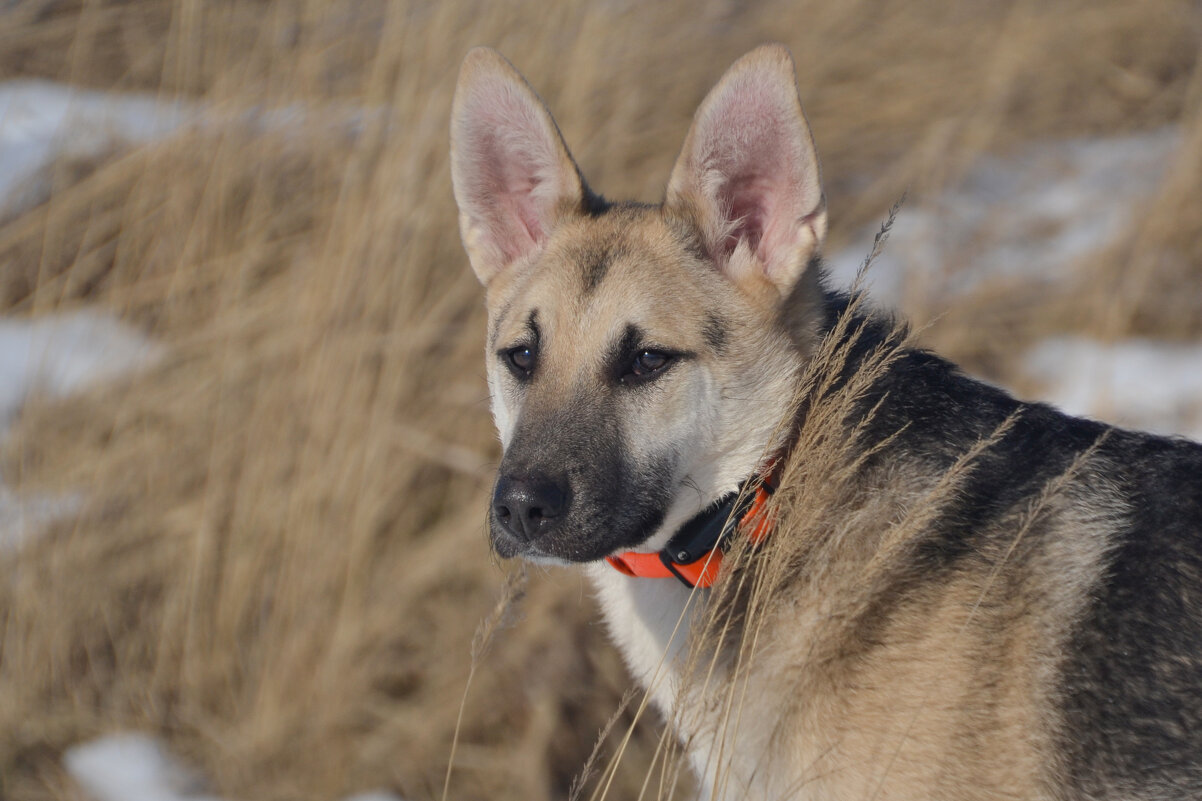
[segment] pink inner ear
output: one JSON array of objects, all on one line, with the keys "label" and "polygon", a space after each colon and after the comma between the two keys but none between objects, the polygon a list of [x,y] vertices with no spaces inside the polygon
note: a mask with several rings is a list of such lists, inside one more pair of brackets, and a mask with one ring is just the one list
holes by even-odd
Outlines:
[{"label": "pink inner ear", "polygon": [[820,204],[820,192],[808,152],[808,138],[790,85],[778,85],[773,75],[747,75],[729,85],[709,109],[697,133],[702,181],[729,226],[719,256],[729,256],[743,241],[770,270],[777,266],[778,259],[786,255],[804,217]]},{"label": "pink inner ear", "polygon": [[744,175],[729,181],[720,193],[725,199],[729,217],[734,225],[727,239],[725,256],[731,254],[740,241],[746,241],[753,252],[759,253],[761,244],[765,244],[773,218],[774,206],[773,200],[776,188],[773,182],[755,175]]},{"label": "pink inner ear", "polygon": [[472,153],[474,173],[472,197],[466,202],[473,215],[487,227],[491,241],[502,253],[507,264],[536,245],[546,234],[541,218],[537,191],[543,184],[538,175],[539,170],[526,153],[517,148],[500,133],[481,130]]},{"label": "pink inner ear", "polygon": [[529,246],[542,240],[547,233],[537,210],[538,202],[535,193],[540,184],[530,171],[519,170],[511,163],[507,169],[503,184],[505,188],[498,197],[498,201],[506,210],[502,213],[507,213],[517,220],[519,231],[524,231],[530,242],[522,244]]}]

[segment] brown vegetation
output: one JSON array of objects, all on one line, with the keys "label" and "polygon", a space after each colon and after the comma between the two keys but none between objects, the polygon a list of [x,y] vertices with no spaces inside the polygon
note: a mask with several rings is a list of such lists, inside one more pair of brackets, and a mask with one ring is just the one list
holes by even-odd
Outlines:
[{"label": "brown vegetation", "polygon": [[[18,800],[69,796],[57,759],[63,747],[109,729],[161,731],[231,799],[324,799],[383,785],[414,799],[439,797],[478,626],[489,618],[511,567],[490,561],[482,522],[496,447],[481,368],[482,296],[459,245],[447,165],[447,114],[459,58],[472,44],[491,44],[510,56],[548,101],[592,185],[609,195],[656,200],[696,102],[731,60],[760,40],[782,40],[796,55],[802,96],[823,159],[836,244],[883,215],[902,192],[937,192],[984,151],[1004,151],[1032,138],[1183,126],[1185,142],[1157,198],[1119,246],[1101,253],[1055,292],[995,288],[952,309],[914,309],[929,342],[991,376],[1005,375],[1014,344],[1053,331],[1181,337],[1202,334],[1202,69],[1197,66],[1202,14],[1190,1],[959,4],[924,2],[478,3],[59,2],[27,0],[0,12],[0,76],[42,76],[97,87],[185,96],[216,110],[302,106],[307,114],[284,130],[226,113],[227,122],[49,171],[39,202],[0,223],[0,310],[35,315],[87,303],[111,308],[169,346],[170,357],[146,374],[62,403],[30,405],[6,446],[3,478],[25,490],[86,490],[84,513],[6,562],[0,593],[0,797]],[[522,583],[524,597],[503,609],[469,687],[449,798],[563,799],[628,684],[578,575],[558,570]],[[644,719],[626,751],[609,797],[636,798],[660,730]],[[332,124],[351,107],[367,108],[360,127]]]}]

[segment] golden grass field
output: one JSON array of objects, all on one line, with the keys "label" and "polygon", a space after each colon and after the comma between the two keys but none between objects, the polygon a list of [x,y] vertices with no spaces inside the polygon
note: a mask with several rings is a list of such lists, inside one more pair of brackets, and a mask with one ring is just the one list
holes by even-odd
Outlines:
[{"label": "golden grass field", "polygon": [[[441,797],[461,700],[475,659],[447,798],[535,800],[564,798],[629,686],[581,577],[564,570],[508,579],[516,567],[489,558],[484,511],[497,455],[482,368],[483,297],[459,244],[447,156],[448,112],[459,60],[470,45],[490,44],[508,55],[546,99],[592,186],[610,196],[657,201],[695,106],[733,58],[765,39],[785,42],[797,60],[800,90],[823,162],[835,246],[882,218],[903,192],[920,199],[955,181],[983,153],[1005,153],[1031,140],[1180,128],[1184,138],[1153,199],[1123,233],[1050,290],[994,284],[948,308],[923,303],[906,310],[924,328],[921,339],[988,379],[1009,380],[1017,347],[1051,333],[1184,339],[1202,334],[1202,8],[1184,0],[965,3],[952,0],[512,3],[23,0],[0,9],[0,78],[42,77],[110,91],[146,91],[202,103],[221,124],[194,126],[162,141],[54,164],[37,201],[0,220],[0,312],[30,316],[87,305],[106,307],[166,345],[169,355],[146,373],[65,401],[28,404],[3,450],[3,479],[20,490],[86,492],[83,513],[3,561],[0,589],[0,799],[77,798],[59,763],[63,748],[110,730],[159,732],[229,799],[323,801],[373,787],[393,788],[409,801]],[[638,722],[607,797],[637,798],[662,726],[651,713]],[[246,110],[305,109],[288,126],[256,124]],[[597,755],[604,765],[633,716],[625,710]]]}]

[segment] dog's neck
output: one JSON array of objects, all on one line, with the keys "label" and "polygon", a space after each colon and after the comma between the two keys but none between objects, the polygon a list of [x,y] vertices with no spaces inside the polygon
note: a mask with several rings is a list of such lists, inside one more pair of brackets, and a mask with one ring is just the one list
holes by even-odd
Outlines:
[{"label": "dog's neck", "polygon": [[[765,475],[752,477],[739,488],[700,512],[680,527],[664,548],[654,553],[627,552],[606,558],[609,565],[619,572],[630,577],[654,579],[675,578],[688,588],[711,586],[718,577],[726,548],[738,531],[758,545],[771,533],[772,523],[766,508],[777,481],[777,469],[772,469]],[[773,459],[773,465],[781,464],[781,459]]]}]

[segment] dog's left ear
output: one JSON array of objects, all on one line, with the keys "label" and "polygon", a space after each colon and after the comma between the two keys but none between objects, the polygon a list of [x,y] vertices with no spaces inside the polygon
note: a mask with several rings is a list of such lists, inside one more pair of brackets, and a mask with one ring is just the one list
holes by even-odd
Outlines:
[{"label": "dog's left ear", "polygon": [[587,189],[552,117],[531,87],[504,57],[487,47],[476,47],[464,58],[453,102],[451,126],[451,168],[454,194],[459,207],[461,234],[473,268],[481,282],[486,285],[504,269],[537,253],[560,217],[567,211],[580,209],[588,197]]},{"label": "dog's left ear", "polygon": [[697,220],[708,253],[722,271],[741,284],[749,280],[768,280],[786,297],[821,244],[826,232],[826,211],[819,166],[811,135],[799,101],[793,61],[787,49],[780,45],[764,45],[743,56],[728,71],[700,105],[670,178],[666,201],[668,207]]}]

